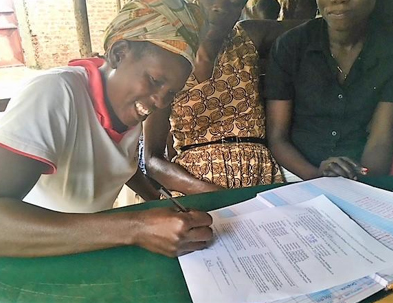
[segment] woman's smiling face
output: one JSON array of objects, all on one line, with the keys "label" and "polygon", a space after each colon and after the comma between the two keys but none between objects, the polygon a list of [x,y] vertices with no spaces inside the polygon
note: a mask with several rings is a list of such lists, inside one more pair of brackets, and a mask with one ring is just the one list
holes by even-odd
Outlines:
[{"label": "woman's smiling face", "polygon": [[331,28],[337,30],[345,30],[356,27],[368,21],[369,18],[375,6],[376,0],[317,0],[317,4],[321,14]]},{"label": "woman's smiling face", "polygon": [[[170,105],[175,94],[182,89],[191,71],[191,64],[183,57],[179,55],[168,51],[148,42],[128,42],[123,40],[116,43],[113,47],[109,56],[109,60],[112,70],[107,74],[106,81],[106,95],[115,114],[123,124],[129,127],[134,126],[146,119],[151,112],[158,108],[164,108]],[[145,47],[143,53],[139,53],[140,47],[133,48],[133,43],[148,43],[147,47]]]}]

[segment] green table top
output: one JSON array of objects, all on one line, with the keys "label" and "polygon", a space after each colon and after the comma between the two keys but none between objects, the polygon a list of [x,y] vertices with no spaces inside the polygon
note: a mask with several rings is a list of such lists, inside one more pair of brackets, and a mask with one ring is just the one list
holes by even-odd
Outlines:
[{"label": "green table top", "polygon": [[[0,303],[69,303],[102,302],[121,303],[125,302],[150,303],[155,302],[159,303],[192,302],[177,259],[173,259],[149,252],[137,247],[123,247],[87,253],[57,257],[35,258],[0,258]],[[182,203],[187,206],[207,211],[230,205],[253,197],[260,192],[280,185],[270,185],[242,189],[228,190],[213,193],[190,196],[181,198]],[[381,188],[393,190],[393,176],[383,178],[364,178],[364,182]],[[168,201],[156,201],[115,210],[116,211],[130,211],[150,208],[160,206],[172,206]],[[380,298],[384,294],[379,294],[372,299]]]}]

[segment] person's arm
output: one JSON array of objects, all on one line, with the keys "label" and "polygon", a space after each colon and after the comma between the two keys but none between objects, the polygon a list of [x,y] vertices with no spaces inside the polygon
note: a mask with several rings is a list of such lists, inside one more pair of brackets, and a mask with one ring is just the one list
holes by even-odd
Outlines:
[{"label": "person's arm", "polygon": [[185,214],[171,208],[157,208],[144,211],[110,214],[106,213],[88,214],[77,214],[61,213],[49,210],[23,202],[23,198],[35,184],[41,175],[47,168],[46,164],[17,154],[0,147],[0,256],[27,257],[47,256],[77,253],[125,245],[138,245],[151,251],[169,256],[175,256],[206,247],[206,242],[212,238],[212,230],[208,227],[213,221],[207,213],[192,210]]},{"label": "person's arm", "polygon": [[267,103],[266,117],[267,121],[267,132],[268,146],[278,163],[296,175],[305,180],[319,177],[318,168],[309,163],[299,151],[295,148],[290,139],[290,133],[292,117],[292,100],[269,100]]},{"label": "person's arm", "polygon": [[168,135],[170,126],[169,121],[169,117],[171,108],[165,108],[167,109],[157,110],[151,114],[144,123],[144,153],[146,164],[146,168],[148,175],[155,179],[167,188],[171,190],[175,190],[187,194],[193,194],[220,190],[222,187],[202,181],[194,177],[178,164],[168,161],[165,156],[166,139]]},{"label": "person's arm", "polygon": [[358,163],[347,157],[330,157],[320,163],[319,167],[313,166],[296,148],[292,143],[290,139],[290,134],[292,111],[292,100],[269,100],[267,103],[267,110],[266,114],[267,120],[267,135],[269,148],[278,163],[296,175],[305,180],[311,179],[323,176],[331,177],[340,176],[352,179],[356,179],[360,174],[364,174],[362,166]]},{"label": "person's arm", "polygon": [[207,35],[202,41],[198,49],[195,60],[195,68],[193,73],[198,82],[200,83],[208,79],[212,76],[213,69],[215,65],[217,57],[221,48],[225,36],[220,37],[215,39]]},{"label": "person's arm", "polygon": [[142,172],[139,167],[138,167],[137,171],[129,181],[127,181],[126,185],[132,189],[132,190],[138,194],[146,201],[159,199],[160,195],[158,192],[152,185]]},{"label": "person's arm", "polygon": [[209,24],[205,30],[206,31],[203,35],[203,37],[196,54],[195,63],[195,67],[193,73],[198,82],[200,83],[208,79],[212,76],[213,69],[215,65],[218,55],[226,38],[232,30],[237,20],[231,20],[234,22],[224,22],[217,24]]},{"label": "person's arm", "polygon": [[372,120],[370,134],[362,156],[361,162],[363,166],[368,167],[368,175],[388,175],[391,169],[393,157],[393,103],[387,102],[380,102],[377,107]]}]

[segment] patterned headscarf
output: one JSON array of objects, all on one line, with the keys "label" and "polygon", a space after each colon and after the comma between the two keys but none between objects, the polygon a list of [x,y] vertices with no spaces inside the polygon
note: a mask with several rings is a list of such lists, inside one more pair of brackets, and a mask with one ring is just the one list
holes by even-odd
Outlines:
[{"label": "patterned headscarf", "polygon": [[104,41],[104,47],[106,54],[110,49],[114,43],[120,40],[139,41],[147,41],[174,53],[182,55],[193,65],[195,56],[199,42],[198,32],[202,21],[197,19],[199,14],[195,14],[196,6],[191,7],[182,0],[132,0],[125,5],[107,28],[105,32]]}]

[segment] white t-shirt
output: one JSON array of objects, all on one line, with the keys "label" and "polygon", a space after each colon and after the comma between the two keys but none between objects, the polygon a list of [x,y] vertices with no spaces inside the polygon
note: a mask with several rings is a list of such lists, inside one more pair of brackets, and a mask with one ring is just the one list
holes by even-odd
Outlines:
[{"label": "white t-shirt", "polygon": [[37,183],[24,199],[26,202],[57,211],[79,213],[89,213],[111,208],[122,186],[135,174],[137,167],[137,146],[141,128],[141,124],[122,134],[116,133],[111,127],[111,122],[104,102],[101,78],[96,65],[88,61],[87,65],[94,65],[90,70],[84,67],[76,66],[53,69],[34,78],[11,100],[0,124],[0,145],[15,152],[48,164],[49,173],[41,176]]}]

